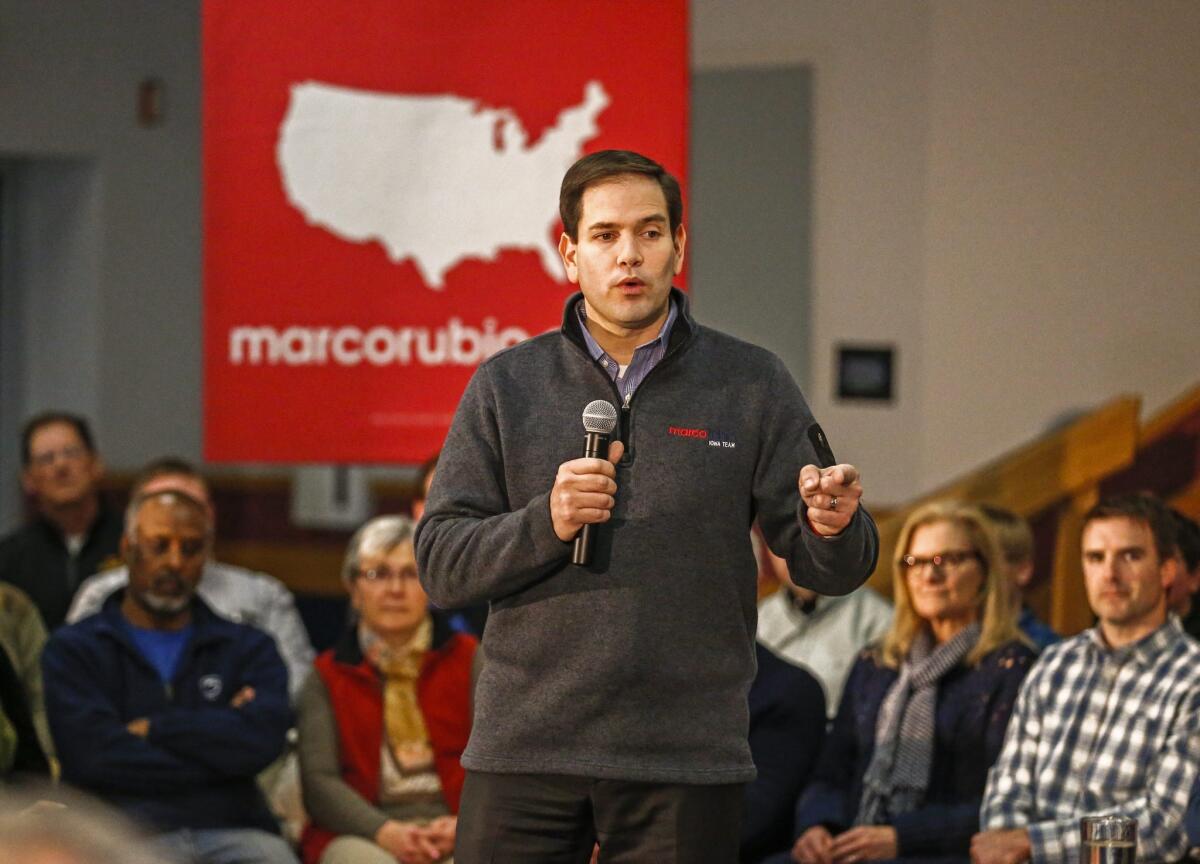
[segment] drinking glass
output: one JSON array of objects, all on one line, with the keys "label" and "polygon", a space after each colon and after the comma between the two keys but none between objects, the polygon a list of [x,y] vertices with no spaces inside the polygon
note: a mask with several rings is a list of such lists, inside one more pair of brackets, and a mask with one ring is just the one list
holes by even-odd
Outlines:
[{"label": "drinking glass", "polygon": [[1081,847],[1080,864],[1135,864],[1136,856],[1136,842],[1137,820],[1131,817],[1116,815],[1083,817],[1080,822],[1081,838],[1082,843]]}]

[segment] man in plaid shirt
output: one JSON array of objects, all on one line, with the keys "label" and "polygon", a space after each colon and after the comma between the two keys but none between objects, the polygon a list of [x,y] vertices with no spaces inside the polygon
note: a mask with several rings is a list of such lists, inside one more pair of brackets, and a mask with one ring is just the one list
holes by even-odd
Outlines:
[{"label": "man in plaid shirt", "polygon": [[1188,851],[1183,821],[1191,788],[1200,768],[1200,646],[1184,633],[1177,619],[1166,612],[1166,589],[1178,573],[1173,522],[1162,501],[1147,494],[1108,499],[1085,515],[1082,544],[1085,589],[1098,626],[1049,648],[1025,680],[999,757],[989,774],[980,820],[983,830],[972,839],[971,853],[974,864],[1075,864],[1079,854],[1079,819],[1084,815],[1119,814],[1137,818],[1139,862],[1177,861]]}]

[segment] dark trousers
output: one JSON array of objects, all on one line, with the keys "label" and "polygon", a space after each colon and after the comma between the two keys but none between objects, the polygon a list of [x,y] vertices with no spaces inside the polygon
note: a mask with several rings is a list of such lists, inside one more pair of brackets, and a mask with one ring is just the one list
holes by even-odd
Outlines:
[{"label": "dark trousers", "polygon": [[455,864],[588,864],[595,842],[600,843],[600,864],[737,864],[743,784],[704,785],[641,783],[559,775],[502,774],[468,771],[462,795],[454,854]]}]

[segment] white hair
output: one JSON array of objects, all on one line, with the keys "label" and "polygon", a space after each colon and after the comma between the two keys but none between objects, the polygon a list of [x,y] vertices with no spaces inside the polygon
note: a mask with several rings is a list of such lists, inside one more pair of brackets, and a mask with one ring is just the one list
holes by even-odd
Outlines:
[{"label": "white hair", "polygon": [[371,519],[357,530],[349,542],[342,569],[342,579],[347,585],[357,576],[363,556],[373,556],[386,554],[407,541],[412,541],[416,524],[408,517],[396,515],[387,515]]}]

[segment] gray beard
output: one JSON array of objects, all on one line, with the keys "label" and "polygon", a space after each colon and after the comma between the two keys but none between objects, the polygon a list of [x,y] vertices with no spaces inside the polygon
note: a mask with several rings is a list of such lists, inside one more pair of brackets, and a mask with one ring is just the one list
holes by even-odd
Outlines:
[{"label": "gray beard", "polygon": [[153,615],[160,617],[169,617],[179,614],[189,607],[191,603],[191,596],[169,597],[148,593],[134,596],[141,606]]}]

